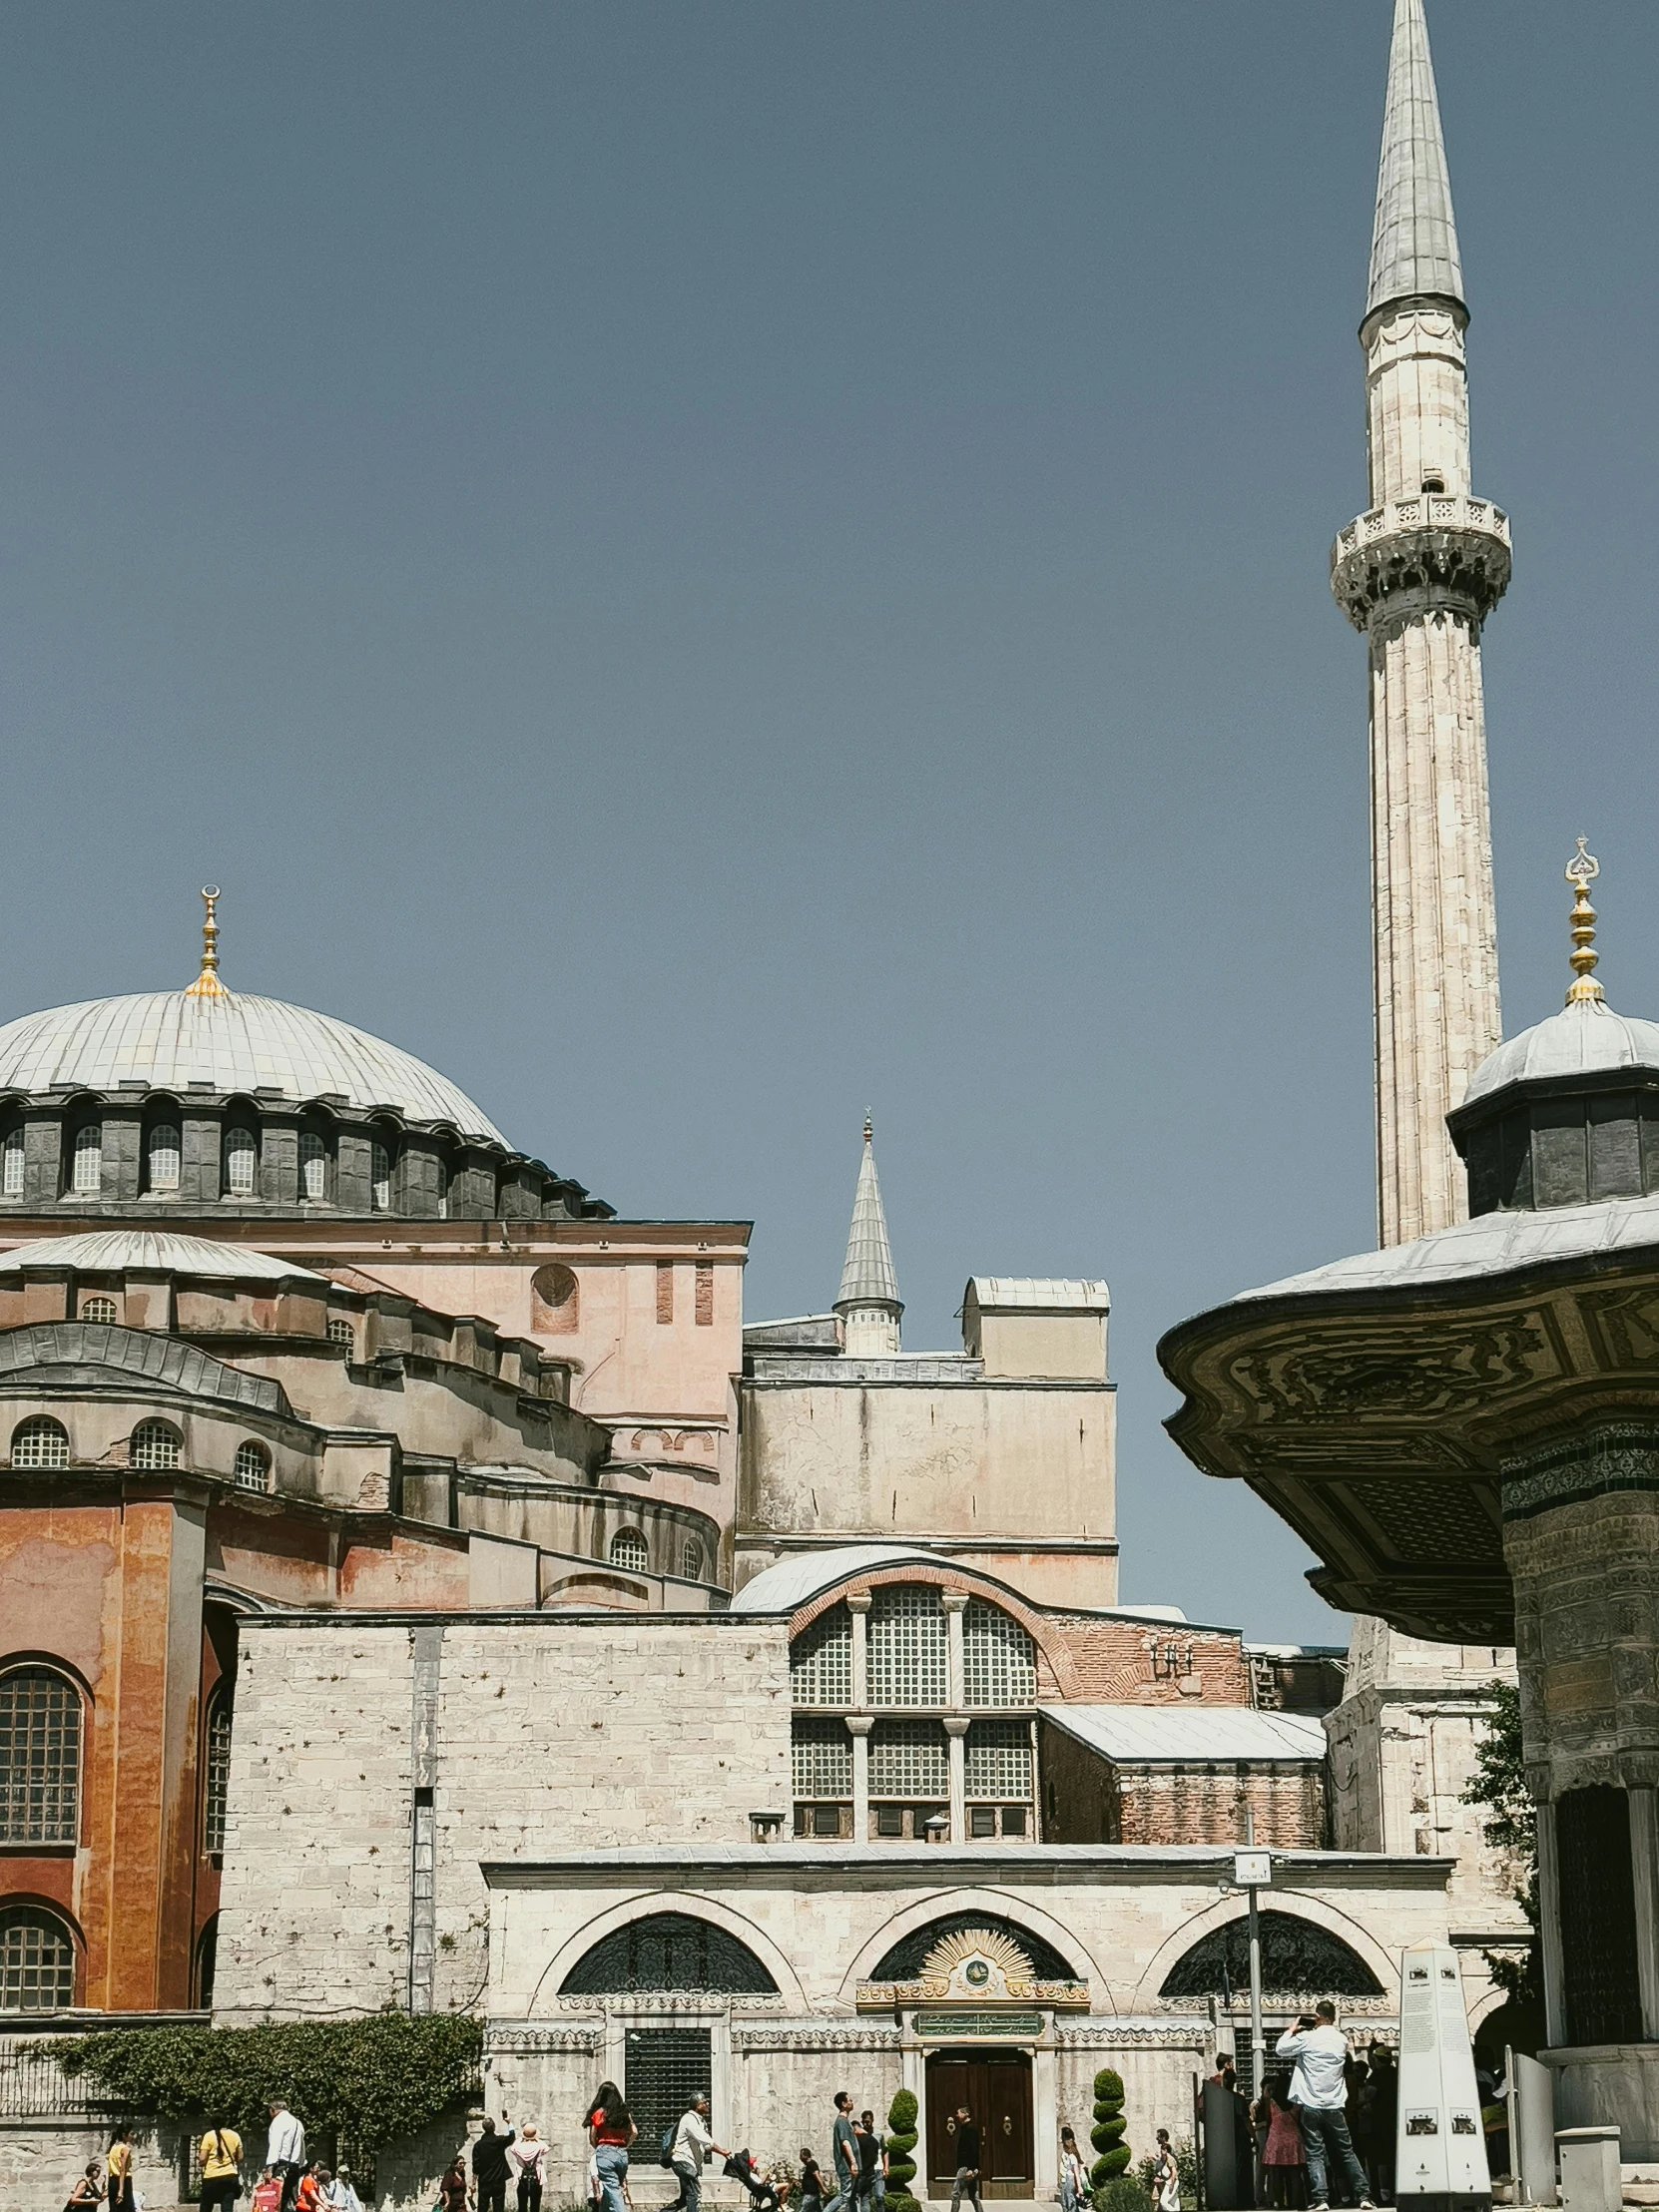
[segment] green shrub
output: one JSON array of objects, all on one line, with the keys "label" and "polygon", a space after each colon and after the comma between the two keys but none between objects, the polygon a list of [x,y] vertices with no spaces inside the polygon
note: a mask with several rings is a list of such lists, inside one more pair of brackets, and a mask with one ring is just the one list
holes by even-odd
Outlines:
[{"label": "green shrub", "polygon": [[1114,2069],[1104,2068],[1094,2078],[1093,2124],[1090,2130],[1090,2141],[1098,2155],[1090,2171],[1090,2183],[1097,2192],[1123,2174],[1129,2165],[1131,2153],[1123,2140],[1127,2126],[1124,2110],[1124,2085],[1121,2077]]},{"label": "green shrub", "polygon": [[1149,2200],[1148,2188],[1125,2173],[1108,2181],[1094,2192],[1093,2203],[1096,2212],[1148,2212]]},{"label": "green shrub", "polygon": [[924,2212],[922,2208],[913,2196],[900,2192],[894,2192],[889,2189],[884,2200],[889,2212]]},{"label": "green shrub", "polygon": [[886,2204],[896,2212],[908,2212],[915,2200],[906,2194],[907,2184],[913,2180],[917,2170],[913,2154],[917,2144],[918,2102],[913,2092],[900,2088],[889,2106],[886,2142],[888,2155]]}]

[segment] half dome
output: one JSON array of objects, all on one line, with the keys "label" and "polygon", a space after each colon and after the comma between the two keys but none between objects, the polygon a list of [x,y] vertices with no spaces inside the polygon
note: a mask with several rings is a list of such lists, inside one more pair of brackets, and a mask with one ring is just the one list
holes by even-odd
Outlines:
[{"label": "half dome", "polygon": [[240,1281],[305,1281],[327,1288],[330,1280],[299,1264],[250,1248],[146,1228],[103,1231],[24,1244],[0,1254],[0,1276],[30,1270],[61,1269],[80,1274],[123,1274],[129,1271]]}]

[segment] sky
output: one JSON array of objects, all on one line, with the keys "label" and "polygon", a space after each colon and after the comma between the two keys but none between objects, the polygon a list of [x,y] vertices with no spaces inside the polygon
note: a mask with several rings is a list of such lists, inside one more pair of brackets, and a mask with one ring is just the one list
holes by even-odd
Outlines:
[{"label": "sky", "polygon": [[[526,1149],[637,1217],[753,1219],[750,1318],[823,1310],[834,1296],[865,1109],[871,1110],[910,1348],[949,1346],[969,1273],[1106,1276],[1112,1287],[1124,1595],[1281,1640],[1344,1641],[1348,1624],[1305,1588],[1309,1554],[1263,1505],[1189,1467],[1160,1426],[1175,1405],[1153,1347],[1187,1313],[1374,1241],[1365,661],[1326,584],[1330,539],[1366,502],[1361,314],[1388,39],[1387,0],[903,0],[220,5],[23,0],[0,13],[0,1014],[192,978],[203,881],[221,883],[226,980],[346,1017],[444,1068]],[[1543,1018],[1568,982],[1564,864],[1581,830],[1601,859],[1602,977],[1617,1008],[1659,1016],[1654,584],[1658,9],[1642,0],[1429,0],[1467,288],[1475,487],[1512,514],[1516,575],[1484,641],[1505,1028]]]}]

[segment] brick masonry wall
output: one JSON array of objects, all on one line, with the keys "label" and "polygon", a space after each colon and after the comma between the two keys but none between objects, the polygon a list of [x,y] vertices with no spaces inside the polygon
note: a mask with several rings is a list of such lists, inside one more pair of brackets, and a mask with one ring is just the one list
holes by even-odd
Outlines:
[{"label": "brick masonry wall", "polygon": [[1234,1843],[1245,1837],[1247,1812],[1254,1814],[1256,1839],[1262,1845],[1288,1849],[1322,1848],[1328,1840],[1325,1766],[1273,1767],[1239,1763],[1158,1770],[1116,1765],[1094,1754],[1069,1733],[1044,1719],[1040,1728],[1040,1759],[1045,1791],[1044,1836],[1049,1842],[1145,1844]]}]

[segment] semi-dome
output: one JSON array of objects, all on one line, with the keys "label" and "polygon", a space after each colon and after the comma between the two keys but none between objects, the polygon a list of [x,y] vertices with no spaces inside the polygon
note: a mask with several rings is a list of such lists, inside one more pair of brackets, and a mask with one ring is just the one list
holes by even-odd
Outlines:
[{"label": "semi-dome", "polygon": [[306,1281],[326,1288],[328,1279],[292,1261],[245,1247],[147,1228],[103,1231],[27,1243],[0,1254],[0,1276],[38,1270],[63,1270],[77,1274],[124,1274],[129,1271],[239,1281]]},{"label": "semi-dome", "polygon": [[1575,1000],[1557,1013],[1501,1043],[1476,1069],[1466,1091],[1464,1105],[1472,1104],[1517,1084],[1533,1084],[1634,1069],[1659,1071],[1659,1022],[1619,1015],[1601,998]]},{"label": "semi-dome", "polygon": [[448,1079],[412,1055],[333,1017],[274,999],[219,990],[210,995],[182,989],[102,998],[32,1013],[0,1027],[0,1089],[37,1093],[66,1088],[106,1091],[134,1085],[180,1094],[195,1085],[223,1093],[277,1091],[293,1102],[336,1098],[361,1111],[391,1107],[411,1123],[452,1123],[459,1134],[513,1149],[476,1104]]}]

